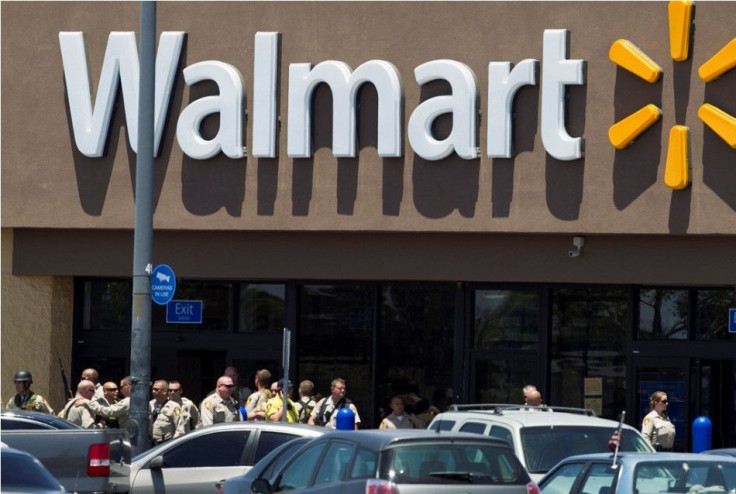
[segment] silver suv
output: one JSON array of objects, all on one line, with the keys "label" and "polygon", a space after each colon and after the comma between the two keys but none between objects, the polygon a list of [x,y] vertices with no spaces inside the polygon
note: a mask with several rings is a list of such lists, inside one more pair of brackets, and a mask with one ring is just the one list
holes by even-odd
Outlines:
[{"label": "silver suv", "polygon": [[[449,411],[437,415],[427,428],[437,431],[458,431],[475,433],[502,439],[509,443],[535,482],[557,463],[568,456],[590,453],[609,452],[608,443],[618,426],[618,422],[597,417],[591,410],[578,408],[497,404],[476,404],[472,405],[453,405]],[[623,425],[621,451],[654,452],[653,448],[637,430],[627,425]]]}]

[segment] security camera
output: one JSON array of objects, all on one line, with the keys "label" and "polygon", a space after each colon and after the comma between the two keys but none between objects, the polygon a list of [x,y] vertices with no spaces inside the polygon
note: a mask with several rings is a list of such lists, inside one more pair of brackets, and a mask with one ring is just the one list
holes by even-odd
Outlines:
[{"label": "security camera", "polygon": [[574,236],[573,239],[573,249],[568,251],[568,258],[574,258],[580,256],[584,243],[584,238],[581,236]]}]

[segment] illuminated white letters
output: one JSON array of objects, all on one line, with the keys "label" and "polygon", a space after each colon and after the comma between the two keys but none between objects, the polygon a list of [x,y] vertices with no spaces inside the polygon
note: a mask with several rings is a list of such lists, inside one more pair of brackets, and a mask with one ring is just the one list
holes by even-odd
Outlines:
[{"label": "illuminated white letters", "polygon": [[[358,97],[362,84],[373,83],[378,96],[377,152],[380,157],[401,157],[403,152],[402,128],[403,89],[399,71],[392,63],[381,60],[369,60],[353,71],[345,62],[329,60],[318,63],[293,63],[289,65],[287,155],[294,158],[312,157],[312,111],[314,89],[323,82],[329,86],[333,102],[332,152],[335,157],[356,157]],[[71,119],[76,147],[87,157],[103,156],[118,87],[122,89],[130,147],[137,151],[139,62],[135,37],[133,32],[112,32],[109,36],[93,108],[83,32],[60,32],[59,37]],[[419,103],[410,116],[407,129],[408,142],[417,155],[427,160],[441,160],[453,153],[466,160],[478,159],[478,92],[475,74],[466,64],[452,60],[433,60],[416,67],[413,73],[419,86],[439,79],[450,83],[450,94],[433,97]],[[246,156],[244,141],[245,87],[238,68],[222,62],[210,60],[192,64],[183,70],[184,81],[190,86],[206,80],[212,80],[218,87],[218,94],[205,96],[191,102],[181,111],[176,127],[177,140],[184,154],[194,159],[205,160],[222,153],[234,160]],[[584,60],[567,60],[568,31],[562,29],[544,30],[541,83],[541,137],[545,150],[556,159],[568,161],[582,158],[583,138],[568,135],[565,119],[566,86],[584,83]],[[252,157],[274,158],[278,155],[279,32],[257,32],[254,39],[252,129]],[[490,62],[488,66],[488,119],[486,141],[488,157],[513,158],[513,103],[517,92],[523,85],[537,85],[538,60],[525,59],[512,68],[511,62]],[[165,32],[161,35],[156,61],[154,156],[158,155],[168,107],[185,36],[184,32]],[[431,132],[437,118],[446,114],[452,115],[452,127],[446,139],[438,140]],[[219,130],[211,140],[202,136],[202,123],[211,114],[220,114]]]},{"label": "illuminated white letters", "polygon": [[255,157],[273,158],[277,156],[277,144],[276,140],[278,120],[277,107],[278,49],[278,43],[279,33],[273,32],[260,32],[255,35],[254,51],[253,104],[253,119],[251,155]]},{"label": "illuminated white letters", "polygon": [[[477,86],[475,76],[472,70],[464,64],[451,60],[436,60],[421,65],[415,69],[416,80],[421,85],[437,79],[443,79],[449,82],[452,94],[434,97],[421,103],[415,110],[409,119],[408,134],[409,142],[416,153],[426,160],[439,160],[448,156],[454,151],[463,159],[473,159],[478,157],[476,140],[477,136]],[[441,141],[435,139],[432,133],[432,126],[436,118],[445,113],[453,114],[453,126],[449,136]]]},{"label": "illuminated white letters", "polygon": [[[110,32],[98,86],[94,109],[92,108],[89,77],[83,32],[59,32],[59,38],[71,118],[76,146],[81,153],[90,157],[102,157],[104,151],[119,81],[121,81],[129,140],[132,150],[137,151],[139,76],[140,66],[134,32]],[[161,35],[156,63],[155,106],[154,110],[155,126],[154,156],[158,153],[173,84],[185,34],[181,32],[166,32]]]},{"label": "illuminated white letters", "polygon": [[[189,104],[181,113],[177,126],[177,139],[184,153],[193,158],[203,160],[213,157],[221,151],[230,158],[242,158],[245,154],[242,141],[243,129],[243,114],[244,84],[240,73],[234,66],[218,61],[207,61],[194,64],[184,69],[185,82],[190,86],[205,80],[213,80],[218,86],[219,94],[203,97]],[[200,131],[203,120],[212,113],[220,113],[219,131],[213,139],[207,140],[202,137]]]},{"label": "illuminated white letters", "polygon": [[526,59],[516,65],[512,71],[510,62],[490,62],[488,68],[488,76],[489,80],[487,96],[488,100],[487,157],[511,158],[514,154],[513,145],[513,126],[512,122],[513,104],[516,93],[520,88],[526,85],[536,85],[537,79],[537,71],[538,61],[530,59]]},{"label": "illuminated white letters", "polygon": [[565,123],[565,86],[573,84],[580,85],[584,82],[583,68],[585,63],[581,60],[567,60],[567,30],[557,29],[544,31],[541,103],[541,133],[542,141],[547,152],[556,159],[568,161],[582,158],[582,138],[569,136]]},{"label": "illuminated white letters", "polygon": [[311,156],[311,125],[312,94],[317,85],[324,83],[328,84],[332,93],[333,105],[333,154],[337,157],[354,157],[356,153],[356,116],[357,96],[360,86],[367,82],[374,83],[378,96],[378,138],[377,153],[383,157],[401,157],[401,127],[402,87],[397,69],[389,62],[373,60],[364,63],[353,72],[347,64],[337,61],[323,61],[312,69],[310,63],[291,63],[289,71],[289,106],[287,154],[291,157],[305,158]]}]

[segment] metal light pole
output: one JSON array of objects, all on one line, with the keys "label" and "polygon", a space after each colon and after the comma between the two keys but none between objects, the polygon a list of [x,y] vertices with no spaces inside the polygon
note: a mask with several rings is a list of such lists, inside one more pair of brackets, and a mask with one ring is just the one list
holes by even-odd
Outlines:
[{"label": "metal light pole", "polygon": [[135,184],[135,215],[133,269],[133,296],[131,342],[131,391],[128,430],[134,456],[150,448],[149,431],[150,417],[149,413],[151,352],[151,271],[153,236],[153,141],[154,127],[156,8],[156,1],[142,1],[140,27],[140,62],[138,120],[138,135]]}]

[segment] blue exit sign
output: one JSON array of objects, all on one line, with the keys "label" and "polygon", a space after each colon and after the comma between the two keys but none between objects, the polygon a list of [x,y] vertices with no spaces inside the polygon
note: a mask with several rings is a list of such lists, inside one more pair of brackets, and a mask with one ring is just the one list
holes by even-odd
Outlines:
[{"label": "blue exit sign", "polygon": [[202,312],[203,302],[201,301],[189,300],[171,300],[167,305],[166,322],[176,324],[202,324]]},{"label": "blue exit sign", "polygon": [[729,333],[736,333],[736,308],[730,308],[729,311]]}]

